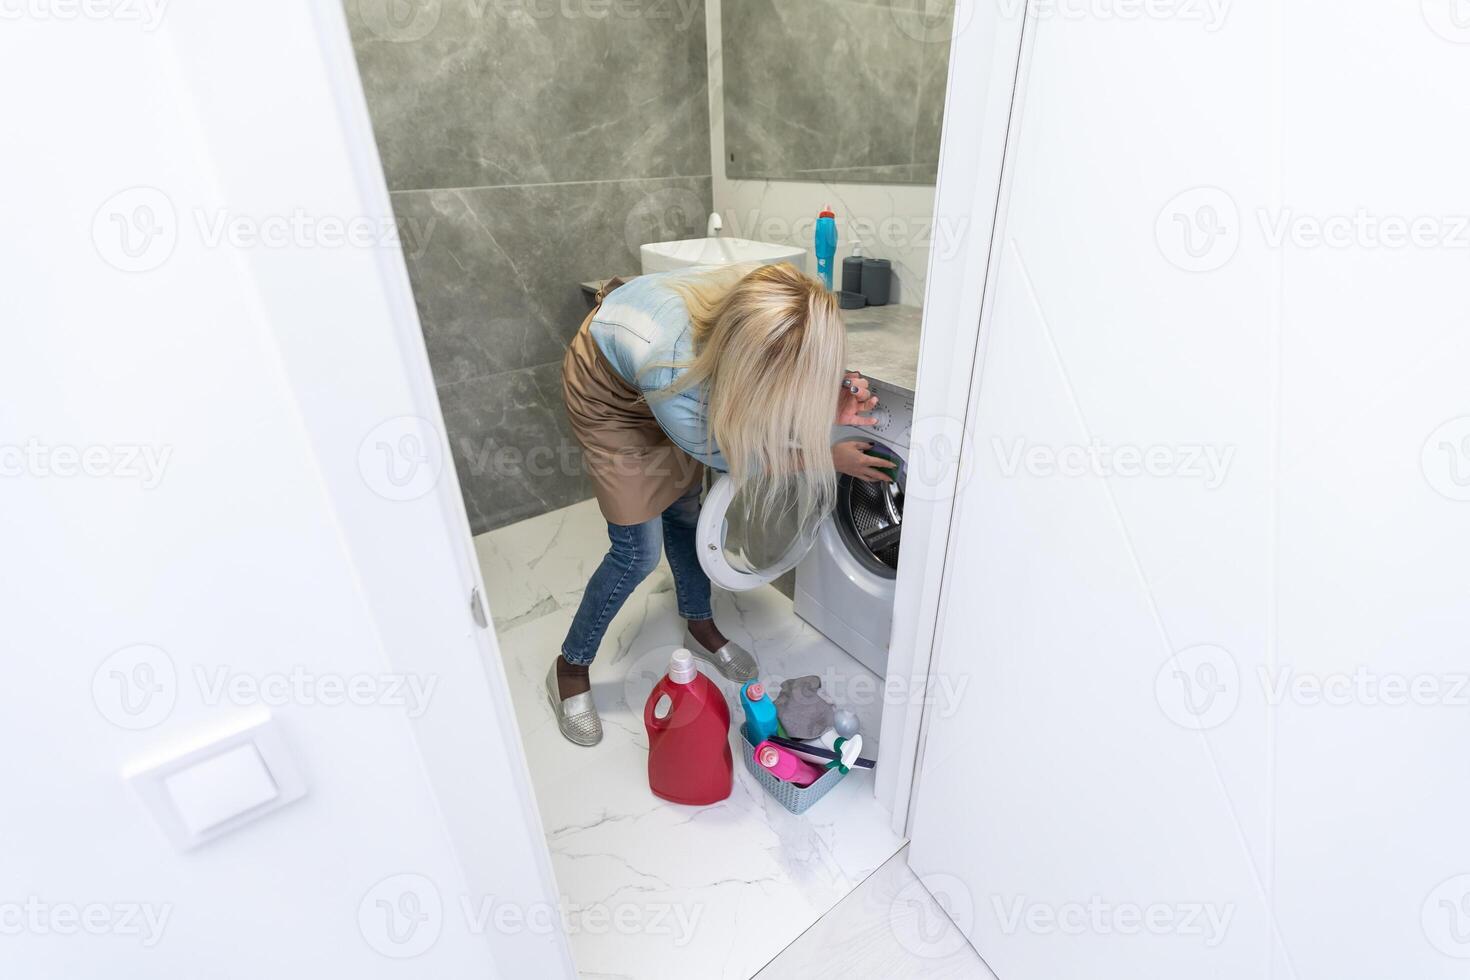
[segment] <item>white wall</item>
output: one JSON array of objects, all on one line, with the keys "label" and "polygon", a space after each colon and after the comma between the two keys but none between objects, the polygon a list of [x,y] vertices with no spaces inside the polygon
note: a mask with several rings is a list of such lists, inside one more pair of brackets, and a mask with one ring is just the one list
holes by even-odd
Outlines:
[{"label": "white wall", "polygon": [[[380,228],[389,214],[338,4],[320,3],[29,6],[0,32],[0,80],[14,93],[0,111],[7,140],[0,261],[7,269],[0,402],[0,613],[4,653],[0,908],[0,974],[17,977],[484,976],[570,975],[549,868],[492,636],[472,623],[467,599],[478,578],[451,468],[402,501],[373,448],[402,434],[391,419],[422,415],[442,450],[442,429],[397,244],[344,245],[333,238],[349,220]],[[123,780],[122,771],[269,711],[280,723],[310,787],[307,798],[192,853],[174,852]],[[222,217],[239,229],[288,229],[274,244],[210,244],[209,229]],[[540,917],[486,929],[462,907]],[[406,704],[394,678],[407,676],[430,696]],[[140,449],[162,464],[143,472],[129,454]],[[356,685],[352,701],[337,704],[332,685]],[[213,690],[221,678],[245,685],[234,696]],[[76,473],[70,450],[90,461],[90,473]],[[408,893],[424,916],[410,931]],[[128,19],[140,10],[162,14],[152,23]],[[67,915],[93,916],[91,935]],[[251,684],[291,683],[254,695]]]},{"label": "white wall", "polygon": [[[1470,631],[1464,559],[1470,540],[1465,264],[1470,190],[1463,173],[1470,137],[1456,122],[1470,71],[1463,34],[1438,6],[1360,3],[1229,6],[1215,29],[1179,14],[1120,20],[1097,6],[1034,19],[1018,132],[1013,137],[967,446],[976,467],[955,505],[936,669],[971,692],[956,710],[928,716],[910,856],[1002,980],[1096,977],[1461,977],[1470,948],[1470,846],[1463,831],[1467,778],[1464,638]],[[1091,446],[1155,452],[1153,476],[1088,462]],[[1310,234],[1319,225],[1347,237],[1323,245]],[[1283,218],[1298,231],[1283,244],[1272,237]],[[1196,452],[1229,461],[1212,474]],[[1070,448],[1069,473],[1048,461]],[[1422,241],[1400,240],[1414,222]]]},{"label": "white wall", "polygon": [[808,250],[807,273],[815,274],[815,258],[812,254],[815,221],[821,208],[830,205],[838,219],[839,239],[833,286],[839,282],[841,258],[851,255],[855,239],[862,239],[864,256],[890,259],[895,279],[892,301],[910,305],[922,304],[926,270],[932,247],[955,253],[968,227],[968,222],[935,221],[933,213],[934,189],[932,185],[865,184],[841,182],[734,179],[727,177],[725,164],[721,0],[706,0],[713,191],[714,208],[722,217],[725,235],[801,246]]}]

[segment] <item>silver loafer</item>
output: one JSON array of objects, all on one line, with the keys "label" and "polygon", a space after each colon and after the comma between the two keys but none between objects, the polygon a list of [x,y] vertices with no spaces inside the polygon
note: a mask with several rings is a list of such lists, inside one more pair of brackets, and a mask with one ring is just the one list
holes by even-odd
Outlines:
[{"label": "silver loafer", "polygon": [[547,693],[561,732],[565,738],[577,745],[587,747],[594,746],[602,740],[603,732],[599,716],[590,690],[566,699],[560,698],[556,670],[556,664],[554,660],[546,680]]},{"label": "silver loafer", "polygon": [[730,641],[714,652],[707,651],[692,634],[686,630],[686,644],[693,656],[715,667],[724,678],[741,683],[755,679],[758,671],[758,665],[753,655],[738,644]]}]

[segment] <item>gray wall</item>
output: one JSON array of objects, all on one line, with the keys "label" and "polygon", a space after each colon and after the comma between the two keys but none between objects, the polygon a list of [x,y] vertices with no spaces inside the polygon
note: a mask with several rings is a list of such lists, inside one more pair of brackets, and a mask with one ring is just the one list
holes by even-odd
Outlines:
[{"label": "gray wall", "polygon": [[725,169],[730,178],[929,184],[935,183],[955,0],[721,0],[720,16],[722,49]]},{"label": "gray wall", "polygon": [[433,0],[410,7],[388,0],[346,0],[354,43],[467,508],[476,534],[592,496],[562,408],[559,374],[562,352],[588,310],[578,282],[638,270],[637,246],[643,242],[701,235],[712,203],[703,0],[620,0],[615,4],[510,0]]}]

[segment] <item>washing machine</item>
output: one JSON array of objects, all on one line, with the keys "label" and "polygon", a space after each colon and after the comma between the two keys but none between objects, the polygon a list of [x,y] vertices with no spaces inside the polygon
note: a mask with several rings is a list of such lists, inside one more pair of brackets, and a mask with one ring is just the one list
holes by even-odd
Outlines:
[{"label": "washing machine", "polygon": [[875,426],[837,428],[836,439],[872,442],[870,453],[896,460],[893,483],[873,483],[839,475],[836,507],[822,523],[813,546],[797,566],[794,600],[797,614],[881,678],[886,675],[891,628],[913,410],[913,392],[869,378],[871,389],[880,397]]},{"label": "washing machine", "polygon": [[893,483],[871,483],[839,475],[836,505],[830,513],[804,525],[789,511],[753,516],[726,476],[716,479],[705,499],[697,532],[701,562],[714,585],[737,592],[768,583],[795,567],[796,571],[795,608],[797,614],[877,675],[886,676],[913,410],[913,392],[869,377],[870,387],[879,397],[874,426],[834,427],[833,442],[860,440],[872,443],[870,453],[896,460]]}]

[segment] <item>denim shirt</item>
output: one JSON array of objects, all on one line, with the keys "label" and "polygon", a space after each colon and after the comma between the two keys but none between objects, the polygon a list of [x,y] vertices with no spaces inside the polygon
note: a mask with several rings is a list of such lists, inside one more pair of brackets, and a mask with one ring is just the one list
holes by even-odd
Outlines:
[{"label": "denim shirt", "polygon": [[635,277],[606,296],[588,327],[595,343],[619,376],[644,394],[659,426],[680,449],[717,470],[726,471],[727,466],[709,430],[704,384],[693,386],[670,396],[657,396],[683,374],[684,368],[670,365],[690,363],[694,356],[692,322],[682,297],[668,286],[669,280],[703,271],[697,268],[651,274]]}]

